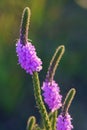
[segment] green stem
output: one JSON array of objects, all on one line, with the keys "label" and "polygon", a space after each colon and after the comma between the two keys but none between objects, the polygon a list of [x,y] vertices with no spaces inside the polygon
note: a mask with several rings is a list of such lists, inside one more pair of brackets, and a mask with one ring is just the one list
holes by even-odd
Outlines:
[{"label": "green stem", "polygon": [[33,79],[34,93],[35,97],[37,106],[38,106],[40,112],[45,125],[46,130],[51,130],[51,124],[49,120],[48,114],[45,107],[44,103],[42,99],[41,92],[39,79],[38,74],[39,73],[35,72],[33,74]]},{"label": "green stem", "polygon": [[53,118],[52,125],[52,130],[56,130],[56,120],[57,116],[57,112],[56,110],[53,114]]},{"label": "green stem", "polygon": [[49,118],[51,122],[52,130],[56,130],[56,119],[58,114],[58,110],[57,110],[53,112],[52,111],[49,115]]}]

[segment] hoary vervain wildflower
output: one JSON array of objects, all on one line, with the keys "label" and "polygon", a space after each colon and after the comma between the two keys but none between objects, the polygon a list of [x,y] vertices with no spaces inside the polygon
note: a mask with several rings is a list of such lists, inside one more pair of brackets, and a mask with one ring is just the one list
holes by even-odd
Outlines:
[{"label": "hoary vervain wildflower", "polygon": [[20,40],[19,39],[16,45],[16,50],[18,58],[18,61],[21,66],[25,71],[26,69],[26,72],[31,74],[32,76],[33,72],[37,71],[35,72],[39,72],[42,68],[41,63],[42,65],[42,63],[41,59],[37,57],[36,53],[35,48],[30,42],[27,42],[25,45],[21,44]]},{"label": "hoary vervain wildflower", "polygon": [[28,29],[30,16],[30,12],[29,8],[25,8],[24,12],[23,13],[21,24],[20,35],[20,37],[16,44],[16,51],[18,58],[18,62],[23,69],[27,71],[26,72],[32,75],[34,71],[35,72],[39,72],[42,68],[42,62],[40,58],[39,59],[36,53],[36,51],[34,45],[32,45],[32,43],[28,41]]},{"label": "hoary vervain wildflower", "polygon": [[[53,56],[51,61],[50,64],[47,74],[45,82],[43,82],[42,88],[43,92],[44,100],[47,105],[48,105],[49,109],[53,112],[58,109],[62,106],[62,95],[60,95],[60,89],[58,85],[54,80],[53,78],[54,76],[55,71],[58,65],[59,61],[61,58],[64,52],[64,46],[59,46],[54,54],[54,56]],[[61,53],[59,56],[58,54],[61,49]]]},{"label": "hoary vervain wildflower", "polygon": [[[29,20],[30,20],[30,9],[28,7],[26,7],[23,12],[23,15],[22,14],[21,27],[20,27],[20,36],[16,44],[16,52],[18,57],[18,62],[20,65],[26,72],[29,73],[30,75],[32,75],[32,80],[33,80],[33,87],[34,87],[34,96],[35,96],[36,104],[38,108],[42,118],[43,119],[43,124],[42,124],[43,128],[40,128],[39,125],[36,123],[36,118],[34,116],[32,116],[29,119],[27,124],[27,130],[32,130],[32,129],[35,129],[35,130],[41,130],[41,129],[44,129],[44,130],[72,130],[73,129],[73,126],[71,120],[72,120],[71,116],[69,115],[68,110],[71,104],[72,101],[76,92],[76,90],[73,88],[69,90],[68,94],[67,95],[63,103],[62,103],[62,95],[60,94],[60,88],[56,81],[54,79],[55,72],[60,61],[60,59],[62,58],[62,56],[65,50],[65,47],[63,45],[60,45],[56,50],[52,58],[52,60],[51,61],[47,72],[47,75],[46,75],[45,81],[43,82],[42,88],[40,88],[40,80],[39,80],[39,76],[38,73],[42,69],[42,62],[41,59],[37,56],[36,50],[33,44],[33,46],[30,40],[28,40],[28,28],[29,28],[29,23],[30,21]],[[47,112],[44,102],[43,101],[42,95],[43,95],[45,103],[48,105],[49,109],[52,111],[49,113]],[[62,108],[62,111],[61,114],[58,116],[58,114],[59,113],[58,110],[61,107]],[[43,90],[43,94],[41,95],[41,89]]]},{"label": "hoary vervain wildflower", "polygon": [[73,128],[72,122],[71,121],[72,119],[69,113],[68,114],[68,110],[75,95],[76,91],[74,88],[71,88],[67,94],[63,104],[62,107],[62,113],[58,116],[57,121],[57,122],[56,126],[57,130],[72,130]]}]

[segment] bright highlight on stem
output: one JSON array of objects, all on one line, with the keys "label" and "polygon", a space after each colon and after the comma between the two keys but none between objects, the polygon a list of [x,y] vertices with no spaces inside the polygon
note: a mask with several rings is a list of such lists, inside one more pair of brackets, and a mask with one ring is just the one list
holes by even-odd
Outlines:
[{"label": "bright highlight on stem", "polygon": [[27,124],[27,130],[33,130],[33,129],[35,126],[36,120],[34,116],[31,116],[28,121]]},{"label": "bright highlight on stem", "polygon": [[72,102],[72,100],[73,100],[76,93],[76,92],[75,88],[71,88],[66,96],[65,100],[63,104],[62,111],[64,115],[67,113],[70,106]]}]

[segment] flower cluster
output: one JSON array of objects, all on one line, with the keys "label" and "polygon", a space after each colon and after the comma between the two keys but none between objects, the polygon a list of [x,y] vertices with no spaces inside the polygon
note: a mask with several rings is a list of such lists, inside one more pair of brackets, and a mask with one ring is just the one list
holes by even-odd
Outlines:
[{"label": "flower cluster", "polygon": [[71,117],[68,112],[67,114],[66,112],[66,115],[64,115],[60,114],[57,119],[57,127],[56,125],[57,129],[55,130],[69,130],[73,129],[73,125],[71,123],[72,118]]},{"label": "flower cluster", "polygon": [[18,57],[18,61],[21,66],[25,71],[26,69],[26,72],[31,74],[32,76],[33,72],[37,72],[35,71],[39,72],[42,68],[42,65],[41,67],[42,63],[41,59],[37,57],[35,49],[35,47],[29,42],[28,41],[25,45],[21,44],[20,40],[19,39],[16,45],[16,52]]},{"label": "flower cluster", "polygon": [[49,81],[43,82],[42,90],[45,92],[43,94],[45,103],[49,106],[49,110],[50,108],[52,112],[53,112],[58,109],[62,106],[61,99],[62,101],[62,96],[58,93],[60,93],[60,89],[57,83],[53,80],[54,81],[48,82]]}]

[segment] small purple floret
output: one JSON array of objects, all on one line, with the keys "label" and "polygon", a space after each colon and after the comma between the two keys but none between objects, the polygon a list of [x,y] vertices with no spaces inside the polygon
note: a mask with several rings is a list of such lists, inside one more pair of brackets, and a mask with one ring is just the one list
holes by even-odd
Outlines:
[{"label": "small purple floret", "polygon": [[42,90],[45,92],[43,94],[45,103],[49,106],[49,109],[53,112],[58,109],[62,106],[61,99],[62,101],[62,96],[59,94],[60,90],[60,89],[57,83],[53,80],[51,81],[53,82],[47,82],[49,81],[43,82]]},{"label": "small purple floret", "polygon": [[57,129],[55,130],[72,130],[73,129],[73,125],[71,124],[71,120],[72,120],[71,116],[67,113],[64,117],[62,114],[58,116],[57,121]]},{"label": "small purple floret", "polygon": [[20,43],[20,41],[19,39],[16,45],[16,51],[18,58],[18,62],[25,71],[26,69],[26,72],[32,75],[34,71],[35,72],[39,72],[42,68],[41,64],[42,66],[42,62],[41,59],[37,57],[36,53],[35,48],[30,42],[28,42],[24,45]]}]

